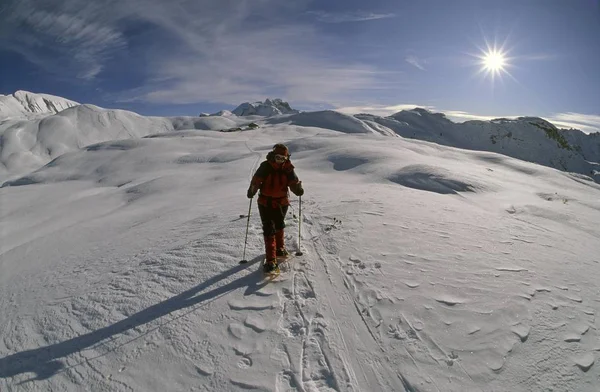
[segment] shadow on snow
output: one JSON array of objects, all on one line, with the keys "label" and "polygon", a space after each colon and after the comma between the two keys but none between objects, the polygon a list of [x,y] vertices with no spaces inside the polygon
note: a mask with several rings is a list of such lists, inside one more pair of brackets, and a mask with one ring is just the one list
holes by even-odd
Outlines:
[{"label": "shadow on snow", "polygon": [[[35,373],[36,377],[23,382],[47,379],[63,371],[76,366],[91,359],[87,359],[77,364],[66,367],[59,359],[78,352],[114,336],[158,319],[175,311],[210,302],[236,289],[246,287],[245,295],[251,295],[267,283],[262,281],[263,274],[258,270],[240,277],[228,283],[203,293],[206,289],[231,276],[240,272],[263,258],[263,255],[253,258],[249,263],[237,265],[182,293],[147,308],[111,325],[74,338],[47,346],[19,352],[0,359],[0,378],[6,378],[29,372]],[[112,351],[140,337],[139,336],[108,351]],[[170,320],[144,333],[142,336],[161,326],[174,320]],[[176,318],[183,317],[188,312]],[[94,357],[98,358],[106,353]]]}]

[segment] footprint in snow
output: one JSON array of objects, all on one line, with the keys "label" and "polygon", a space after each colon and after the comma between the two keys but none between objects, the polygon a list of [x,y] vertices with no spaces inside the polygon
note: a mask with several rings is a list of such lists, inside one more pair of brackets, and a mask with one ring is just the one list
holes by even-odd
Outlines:
[{"label": "footprint in snow", "polygon": [[506,266],[504,267],[498,267],[494,268],[498,271],[511,272],[524,272],[529,271],[525,268],[524,268],[516,266]]},{"label": "footprint in snow", "polygon": [[449,366],[453,366],[454,362],[459,358],[452,350],[451,353],[447,356],[446,360],[446,364]]},{"label": "footprint in snow", "polygon": [[468,335],[472,335],[480,331],[482,329],[478,326],[473,326],[469,329],[468,334]]},{"label": "footprint in snow", "polygon": [[517,324],[512,327],[511,330],[514,333],[520,338],[521,342],[525,342],[528,338],[531,328],[532,327],[522,324]]},{"label": "footprint in snow", "polygon": [[244,301],[234,299],[229,301],[229,305],[230,309],[235,310],[263,310],[272,309],[277,308],[278,302],[273,300],[264,298],[259,298],[261,299],[256,299],[249,301],[248,300]]},{"label": "footprint in snow", "polygon": [[567,342],[571,343],[572,342],[579,342],[581,339],[581,335],[574,333],[569,333],[564,337],[564,341]]},{"label": "footprint in snow", "polygon": [[349,258],[350,261],[356,264],[358,264],[362,263],[362,260],[359,258],[352,255]]},{"label": "footprint in snow", "polygon": [[566,296],[566,298],[570,300],[578,303],[582,303],[583,302],[582,298],[579,297],[574,295]]},{"label": "footprint in snow", "polygon": [[454,306],[458,304],[463,304],[461,303],[467,302],[465,300],[447,295],[444,295],[434,299],[436,300],[436,301],[449,306]]},{"label": "footprint in snow", "polygon": [[583,371],[586,372],[591,368],[595,361],[595,356],[591,353],[585,353],[577,357],[573,358],[573,360],[578,367]]},{"label": "footprint in snow", "polygon": [[251,358],[247,357],[242,357],[238,362],[237,366],[242,369],[246,369],[250,368],[253,364]]},{"label": "footprint in snow", "polygon": [[505,357],[495,356],[486,361],[487,366],[493,371],[497,372],[501,370],[503,368],[505,361]]},{"label": "footprint in snow", "polygon": [[264,331],[266,329],[265,324],[263,318],[257,315],[249,314],[246,318],[244,322],[244,325],[249,328],[259,333]]},{"label": "footprint in snow", "polygon": [[203,367],[196,365],[195,368],[197,373],[202,376],[210,376],[210,375],[214,374],[214,369],[211,367]]},{"label": "footprint in snow", "polygon": [[582,336],[588,332],[590,328],[588,324],[584,323],[575,323],[570,325],[571,331],[566,334],[563,341],[570,343],[575,342],[580,342]]},{"label": "footprint in snow", "polygon": [[584,335],[589,331],[590,327],[587,323],[575,323],[571,325],[571,326],[575,332],[579,334],[580,335]]},{"label": "footprint in snow", "polygon": [[242,325],[237,323],[230,323],[228,327],[228,332],[234,337],[241,340],[245,335],[246,329],[247,328]]}]

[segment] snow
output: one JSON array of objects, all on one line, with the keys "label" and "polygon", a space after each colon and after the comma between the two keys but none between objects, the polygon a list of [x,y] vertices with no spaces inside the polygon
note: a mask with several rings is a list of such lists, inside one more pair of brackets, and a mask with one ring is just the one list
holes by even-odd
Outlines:
[{"label": "snow", "polygon": [[[0,204],[0,391],[40,390],[149,391],[181,390],[356,391],[597,391],[600,369],[596,362],[599,354],[600,270],[600,186],[586,177],[490,152],[456,148],[414,139],[386,136],[363,120],[333,112],[302,113],[262,119],[259,129],[219,133],[224,126],[248,124],[245,117],[150,118],[83,105],[41,119],[21,120],[18,140],[65,151],[51,158],[23,147],[43,165],[30,172],[17,165],[6,174]],[[286,143],[306,192],[302,199],[301,236],[299,241],[300,201],[294,196],[287,218],[286,243],[293,254],[299,247],[305,255],[291,257],[275,280],[267,281],[259,269],[263,253],[262,229],[255,202],[244,197],[250,177],[276,142]],[[248,208],[250,212],[245,258],[250,262],[242,265]],[[47,137],[31,138],[35,126]]]},{"label": "snow", "polygon": [[348,115],[333,111],[328,110],[326,111],[308,112],[285,116],[280,116],[268,119],[266,123],[273,124],[281,124],[285,123],[305,127],[316,127],[338,131],[346,133],[373,133],[374,131],[360,120]]},{"label": "snow", "polygon": [[285,114],[292,114],[299,113],[299,111],[292,109],[288,103],[280,99],[272,99],[267,98],[264,102],[260,102],[260,101],[252,103],[246,102],[238,106],[232,113],[238,116],[265,116],[267,117]]},{"label": "snow", "polygon": [[0,120],[6,118],[24,116],[31,117],[34,115],[40,115],[55,114],[67,108],[79,105],[79,103],[63,98],[47,94],[37,94],[25,91],[18,91],[13,94],[5,96],[0,94]]},{"label": "snow", "polygon": [[178,117],[165,118],[161,117],[144,117],[132,112],[121,110],[109,110],[87,104],[70,107],[54,115],[38,116],[34,118],[24,116],[8,118],[0,122],[0,136],[2,141],[0,148],[0,182],[20,176],[35,170],[66,153],[97,143],[113,140],[137,138],[182,130],[224,130],[248,124],[248,119],[232,116]]},{"label": "snow", "polygon": [[[367,114],[354,116],[366,123],[376,123],[406,138],[412,138],[465,149],[495,152],[515,158],[593,177],[600,161],[600,134],[587,135],[577,130],[559,130],[549,122],[537,117],[522,117],[514,120],[500,119],[489,121],[469,121],[459,124],[451,122],[441,113],[433,113],[423,109],[418,108],[400,112],[386,118]],[[559,142],[548,135],[548,131],[554,131],[564,137],[567,146],[562,146]]]}]

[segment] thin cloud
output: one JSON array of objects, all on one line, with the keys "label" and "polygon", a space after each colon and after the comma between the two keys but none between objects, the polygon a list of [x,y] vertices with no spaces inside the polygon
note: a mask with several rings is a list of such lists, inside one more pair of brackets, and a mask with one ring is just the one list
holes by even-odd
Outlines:
[{"label": "thin cloud", "polygon": [[363,66],[341,65],[325,60],[326,56],[317,58],[302,50],[302,43],[289,45],[290,40],[281,40],[280,37],[303,37],[310,40],[318,38],[312,29],[299,26],[287,26],[256,31],[244,31],[242,36],[236,32],[223,33],[209,37],[207,44],[200,44],[192,37],[187,37],[193,44],[187,45],[183,51],[171,56],[161,56],[155,59],[151,82],[140,88],[123,93],[121,99],[159,103],[192,103],[202,101],[236,104],[241,101],[258,99],[265,96],[284,96],[289,101],[322,102],[339,99],[357,90],[373,88],[378,85],[376,70]]},{"label": "thin cloud", "polygon": [[[570,112],[566,113],[560,113],[544,118],[558,127],[568,129],[572,128],[580,130],[585,133],[589,133],[600,132],[600,115],[591,115]],[[490,116],[474,114],[462,111],[456,111],[451,110],[447,111],[442,111],[448,118],[455,122],[461,122],[473,120],[488,121],[499,118],[514,119],[525,116],[523,115]]]},{"label": "thin cloud", "polygon": [[337,23],[358,22],[376,20],[381,19],[392,18],[397,15],[390,13],[384,14],[369,12],[365,12],[357,11],[359,12],[336,13],[331,13],[323,11],[310,11],[306,14],[314,15],[316,19],[320,22],[327,23]]},{"label": "thin cloud", "polygon": [[482,121],[489,121],[500,118],[513,119],[520,117],[519,115],[496,116],[482,115],[475,114],[462,111],[448,110],[443,112],[446,116],[454,122],[461,122],[477,120]]},{"label": "thin cloud", "polygon": [[410,64],[419,69],[425,71],[426,69],[424,65],[425,61],[424,60],[420,60],[417,56],[411,55],[406,57],[405,61]]},{"label": "thin cloud", "polygon": [[600,115],[595,115],[583,114],[571,112],[560,113],[547,117],[548,121],[560,127],[569,129],[571,128],[578,129],[585,133],[591,133],[600,132]]},{"label": "thin cloud", "polygon": [[389,116],[403,110],[411,110],[417,107],[424,108],[433,111],[434,107],[425,105],[411,104],[399,104],[397,105],[379,105],[345,106],[338,107],[334,110],[346,114],[359,114],[363,113],[375,115],[383,117]]},{"label": "thin cloud", "polygon": [[196,16],[193,12],[175,15],[173,10],[162,11],[154,17],[157,24],[177,37],[178,46],[170,49],[168,53],[152,53],[153,67],[149,70],[152,80],[143,87],[122,93],[120,99],[151,102],[190,103],[202,101],[233,104],[266,96],[282,96],[289,100],[307,102],[324,102],[341,99],[356,91],[376,88],[382,85],[378,80],[380,76],[373,67],[356,64],[343,64],[330,59],[323,46],[325,39],[313,26],[287,23],[272,24],[258,28],[253,25],[251,11],[257,12],[255,7],[233,7],[237,10],[233,14],[230,7],[222,8],[215,2],[215,8],[208,13],[202,8]]},{"label": "thin cloud", "polygon": [[[50,72],[57,73],[68,71],[83,79],[92,79],[102,71],[104,62],[110,57],[112,52],[126,48],[126,41],[122,33],[117,29],[109,24],[104,24],[94,17],[97,11],[96,7],[88,5],[83,2],[61,1],[49,2],[47,8],[37,7],[35,3],[29,0],[12,1],[0,16],[0,23],[4,25],[12,41],[0,40],[0,48],[9,49],[21,54],[33,63]],[[77,7],[71,9],[73,5]]]},{"label": "thin cloud", "polygon": [[[280,96],[290,100],[308,102],[344,101],[349,95],[362,91],[392,87],[381,82],[383,76],[374,65],[354,64],[333,59],[328,48],[335,45],[314,26],[290,22],[278,17],[277,9],[284,6],[274,0],[174,0],[168,3],[161,0],[99,0],[91,4],[86,0],[47,0],[42,11],[35,11],[34,0],[13,0],[8,9],[8,16],[0,13],[0,27],[8,21],[10,42],[0,40],[0,46],[20,53],[36,65],[58,75],[70,75],[89,80],[97,79],[116,57],[123,61],[122,68],[131,67],[135,61],[137,73],[146,77],[139,87],[122,91],[109,87],[113,92],[109,97],[115,100],[171,104],[205,102],[233,104],[252,99],[262,99],[266,96]],[[390,15],[362,13],[354,15],[353,20],[382,18]],[[136,28],[136,37],[132,42],[131,30]],[[139,52],[144,61],[137,61]],[[346,16],[338,21],[353,19]],[[145,37],[146,30],[153,32]]]},{"label": "thin cloud", "polygon": [[539,54],[532,54],[519,56],[518,59],[520,61],[524,60],[527,61],[545,61],[554,60],[560,57],[556,54],[545,54],[541,53]]}]

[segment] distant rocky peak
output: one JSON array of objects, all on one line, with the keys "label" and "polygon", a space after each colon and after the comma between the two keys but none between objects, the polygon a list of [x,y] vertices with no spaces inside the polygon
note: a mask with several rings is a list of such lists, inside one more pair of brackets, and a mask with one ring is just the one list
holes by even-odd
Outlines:
[{"label": "distant rocky peak", "polygon": [[299,111],[292,109],[288,103],[279,98],[273,99],[268,98],[263,102],[259,101],[251,103],[247,102],[240,104],[237,108],[232,111],[232,113],[238,116],[250,116],[252,115],[268,117],[284,114],[294,114],[299,113]]}]

